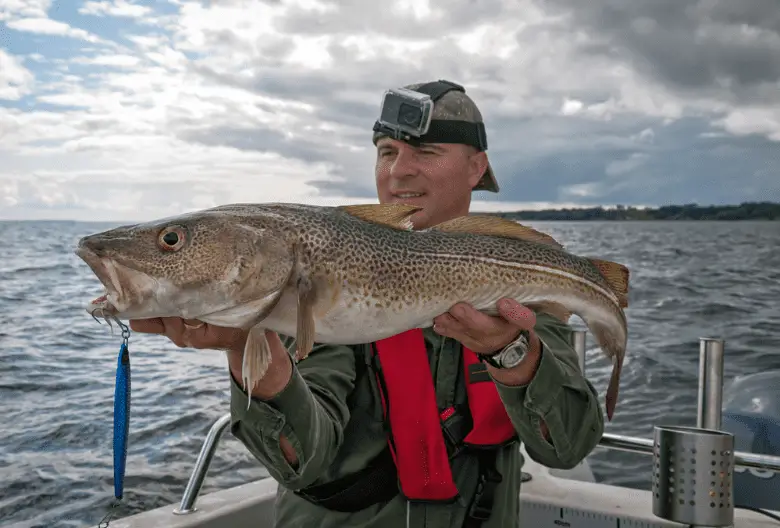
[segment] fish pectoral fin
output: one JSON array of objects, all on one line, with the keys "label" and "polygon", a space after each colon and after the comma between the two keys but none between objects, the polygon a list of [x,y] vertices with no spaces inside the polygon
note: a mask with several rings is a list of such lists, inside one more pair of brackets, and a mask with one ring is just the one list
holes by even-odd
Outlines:
[{"label": "fish pectoral fin", "polygon": [[529,303],[524,305],[536,312],[546,313],[560,320],[564,323],[567,323],[573,314],[562,304],[550,301],[542,301],[544,302]]},{"label": "fish pectoral fin", "polygon": [[214,325],[221,326],[244,327],[256,324],[265,319],[273,310],[281,299],[284,288],[269,293],[259,298],[201,316],[201,321]]},{"label": "fish pectoral fin", "polygon": [[271,363],[271,352],[269,344],[265,334],[265,329],[259,323],[250,328],[244,350],[242,366],[242,378],[243,388],[249,395],[257,382],[264,377]]},{"label": "fish pectoral fin", "polygon": [[314,285],[310,279],[302,276],[298,281],[297,288],[298,299],[297,308],[296,351],[295,357],[296,361],[300,361],[306,358],[313,348],[316,325],[314,317],[314,307],[316,300],[316,293]]},{"label": "fish pectoral fin", "polygon": [[593,258],[587,258],[597,269],[604,278],[617,297],[621,308],[626,308],[628,304],[629,277],[630,273],[627,267],[621,264],[605,260]]},{"label": "fish pectoral fin", "polygon": [[368,222],[379,224],[396,229],[403,230],[412,230],[414,226],[410,219],[413,214],[422,209],[421,207],[395,203],[389,204],[362,204],[338,206],[337,208],[352,216]]},{"label": "fish pectoral fin", "polygon": [[435,225],[429,229],[455,233],[465,233],[515,239],[549,245],[563,250],[562,245],[549,235],[536,230],[532,228],[504,218],[484,215],[466,215]]}]

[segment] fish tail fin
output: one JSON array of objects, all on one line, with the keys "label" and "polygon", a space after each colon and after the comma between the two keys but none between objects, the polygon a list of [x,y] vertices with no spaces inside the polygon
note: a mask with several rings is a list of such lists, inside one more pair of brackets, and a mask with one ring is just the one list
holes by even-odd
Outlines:
[{"label": "fish tail fin", "polygon": [[255,325],[250,330],[247,339],[244,351],[242,367],[242,378],[243,388],[250,397],[248,397],[248,407],[251,402],[251,392],[256,384],[266,373],[270,365],[271,359],[271,353],[270,346],[265,335],[265,329],[259,325]]},{"label": "fish tail fin", "polygon": [[605,260],[593,258],[588,258],[588,261],[592,263],[598,270],[617,297],[621,308],[626,308],[628,304],[629,279],[630,273],[627,267],[621,264]]},{"label": "fish tail fin", "polygon": [[608,420],[611,421],[616,407],[619,391],[620,378],[622,371],[626,347],[626,333],[623,331],[619,331],[607,324],[596,322],[590,323],[586,321],[595,339],[608,358],[612,360],[613,367],[606,395],[606,409]]}]

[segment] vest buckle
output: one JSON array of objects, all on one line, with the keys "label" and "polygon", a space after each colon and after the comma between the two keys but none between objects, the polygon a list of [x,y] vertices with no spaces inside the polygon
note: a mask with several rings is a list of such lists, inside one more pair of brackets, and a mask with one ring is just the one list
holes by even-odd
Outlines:
[{"label": "vest buckle", "polygon": [[495,469],[494,462],[486,459],[494,459],[495,453],[489,455],[485,453],[485,460],[481,460],[481,469],[475,494],[473,501],[469,510],[468,517],[472,519],[484,522],[490,517],[495,499],[495,494],[498,486],[502,480],[501,474]]},{"label": "vest buckle", "polygon": [[451,459],[459,455],[465,448],[463,442],[473,426],[473,422],[469,414],[464,412],[459,406],[454,406],[450,408],[453,411],[448,413],[449,409],[444,411],[442,414],[447,413],[447,416],[441,420],[441,426],[443,434],[448,451],[448,456]]}]

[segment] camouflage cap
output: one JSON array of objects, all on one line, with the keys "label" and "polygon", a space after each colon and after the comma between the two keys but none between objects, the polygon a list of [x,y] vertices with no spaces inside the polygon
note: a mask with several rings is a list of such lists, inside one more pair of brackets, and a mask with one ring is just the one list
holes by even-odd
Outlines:
[{"label": "camouflage cap", "polygon": [[[483,117],[475,102],[464,92],[453,90],[445,94],[435,102],[432,114],[432,120],[459,120],[474,123],[483,123]],[[498,193],[499,187],[489,160],[486,170],[482,177],[473,189],[475,191],[481,190]],[[427,83],[417,83],[404,86],[404,88],[414,90]],[[385,135],[380,132],[374,132],[372,140],[375,145],[379,139]]]}]

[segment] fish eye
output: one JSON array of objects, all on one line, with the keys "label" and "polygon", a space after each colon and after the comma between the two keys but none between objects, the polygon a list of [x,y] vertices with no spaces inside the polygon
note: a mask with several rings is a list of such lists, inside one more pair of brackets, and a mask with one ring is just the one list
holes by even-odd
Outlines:
[{"label": "fish eye", "polygon": [[158,236],[158,244],[163,250],[170,251],[177,251],[183,246],[186,241],[186,232],[184,228],[180,226],[170,226],[163,229]]}]

